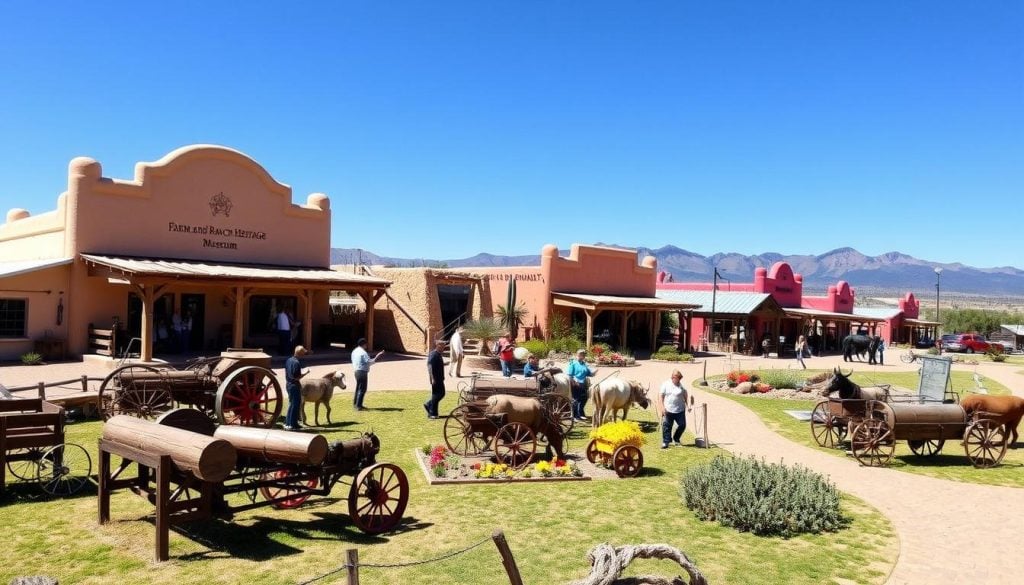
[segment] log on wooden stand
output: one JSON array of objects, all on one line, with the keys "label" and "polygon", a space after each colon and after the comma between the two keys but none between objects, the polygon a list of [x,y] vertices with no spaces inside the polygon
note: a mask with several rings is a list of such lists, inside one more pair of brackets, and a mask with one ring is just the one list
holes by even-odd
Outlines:
[{"label": "log on wooden stand", "polygon": [[293,463],[307,465],[320,465],[328,453],[328,442],[322,435],[261,428],[229,425],[220,425],[213,434],[215,438],[228,441],[241,455],[276,463]]},{"label": "log on wooden stand", "polygon": [[108,420],[104,425],[102,435],[103,439],[131,447],[155,455],[168,455],[179,471],[190,474],[199,480],[211,482],[221,482],[231,473],[235,466],[237,455],[234,447],[227,441],[125,415],[118,415]]}]

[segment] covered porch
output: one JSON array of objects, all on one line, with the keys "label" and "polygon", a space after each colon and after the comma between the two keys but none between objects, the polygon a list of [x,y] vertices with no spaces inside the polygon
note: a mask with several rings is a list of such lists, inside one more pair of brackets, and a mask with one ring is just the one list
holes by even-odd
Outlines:
[{"label": "covered porch", "polygon": [[[585,343],[589,348],[595,341],[595,320],[604,312],[615,312],[620,314],[618,336],[619,346],[625,346],[628,340],[629,324],[630,320],[642,316],[646,318],[650,328],[645,339],[651,348],[655,350],[661,322],[661,313],[671,311],[685,312],[698,306],[691,303],[681,302],[653,297],[638,297],[551,292],[553,306],[582,311],[585,316],[586,324]],[[690,317],[687,312],[686,321],[688,325]]]},{"label": "covered porch", "polygon": [[230,327],[230,346],[242,348],[245,344],[245,324],[249,318],[249,300],[258,295],[287,295],[298,299],[295,318],[306,324],[296,342],[309,347],[313,345],[314,304],[323,296],[323,309],[327,312],[329,291],[340,290],[360,297],[367,307],[366,336],[369,347],[373,347],[373,307],[385,293],[391,282],[381,278],[317,268],[241,264],[209,263],[191,260],[116,257],[92,254],[81,254],[89,276],[106,279],[109,284],[125,286],[139,297],[141,318],[140,337],[140,358],[144,361],[152,361],[154,349],[154,306],[163,293],[172,288],[190,287],[196,290],[211,292],[208,296],[221,297],[223,306],[233,308],[231,319],[220,324]]},{"label": "covered porch", "polygon": [[862,330],[868,335],[879,335],[878,329],[887,319],[855,314],[841,313],[809,308],[784,308],[786,318],[796,322],[796,331],[807,336],[808,345],[816,355],[824,353],[841,351],[841,342],[846,336],[857,333]]}]

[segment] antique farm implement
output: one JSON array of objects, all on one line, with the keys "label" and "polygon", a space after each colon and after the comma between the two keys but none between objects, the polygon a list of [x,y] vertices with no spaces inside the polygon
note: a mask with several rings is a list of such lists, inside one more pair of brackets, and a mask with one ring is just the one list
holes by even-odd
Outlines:
[{"label": "antique farm implement", "polygon": [[988,468],[998,465],[1005,455],[1008,443],[1004,426],[991,419],[989,413],[976,412],[969,416],[960,404],[924,403],[908,403],[869,401],[867,405],[868,416],[853,428],[850,438],[851,450],[858,461],[867,466],[885,466],[891,461],[896,441],[906,440],[911,450],[918,456],[929,457],[939,453],[947,440],[961,440],[967,457],[976,468]]},{"label": "antique farm implement", "polygon": [[460,404],[449,414],[444,426],[445,443],[454,453],[464,456],[475,456],[492,451],[497,461],[517,468],[530,463],[540,450],[550,450],[559,455],[564,454],[565,436],[572,427],[571,405],[567,399],[553,390],[540,387],[535,377],[522,380],[474,377],[471,385],[460,392]]},{"label": "antique farm implement", "polygon": [[77,444],[65,442],[65,409],[37,398],[0,400],[0,493],[4,492],[7,471],[22,481],[37,483],[42,490],[50,495],[63,496],[71,495],[82,489],[88,481],[91,470],[91,460],[87,451]]},{"label": "antique farm implement", "polygon": [[176,406],[185,406],[199,410],[223,424],[238,424],[250,426],[271,427],[280,415],[282,408],[282,394],[280,385],[270,368],[270,356],[258,350],[230,349],[217,357],[201,358],[189,362],[184,369],[162,366],[135,364],[120,367],[111,372],[100,385],[99,408],[105,420],[120,414],[151,419]]},{"label": "antique farm implement", "polygon": [[[175,409],[154,422],[120,415],[106,421],[100,441],[99,500],[99,523],[110,521],[110,493],[128,488],[156,504],[156,559],[168,559],[168,536],[170,525],[224,516],[264,506],[287,509],[300,507],[310,496],[328,496],[338,483],[349,483],[347,500],[351,523],[367,534],[388,532],[400,523],[408,501],[409,485],[405,473],[395,464],[376,462],[381,442],[372,432],[355,439],[330,443],[321,435],[250,427],[222,425],[217,428],[205,414],[191,409]],[[123,477],[134,462],[138,472],[132,477]],[[122,458],[120,464],[112,467],[111,456]]]}]

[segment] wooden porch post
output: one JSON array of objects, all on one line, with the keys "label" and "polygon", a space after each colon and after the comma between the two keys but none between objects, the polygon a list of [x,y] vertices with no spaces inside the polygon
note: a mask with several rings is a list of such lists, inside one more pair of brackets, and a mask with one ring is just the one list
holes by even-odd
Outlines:
[{"label": "wooden porch post", "polygon": [[140,360],[144,362],[152,361],[153,357],[153,335],[154,325],[153,320],[154,304],[158,294],[166,287],[162,286],[156,286],[152,284],[135,284],[134,286],[142,298],[141,337]]},{"label": "wooden porch post", "polygon": [[628,329],[628,321],[634,312],[629,310],[623,310],[623,317],[620,329],[620,346],[624,348],[626,347],[627,343],[626,344]]},{"label": "wooden porch post", "polygon": [[303,345],[308,349],[312,349],[312,303],[314,291],[310,289],[300,290],[300,296],[304,302],[303,317],[302,321],[305,325],[303,329]]},{"label": "wooden porch post", "polygon": [[652,352],[657,350],[657,346],[658,334],[660,332],[661,316],[661,311],[655,309],[653,319],[653,323],[651,335],[651,344]]},{"label": "wooden porch post", "polygon": [[584,311],[586,316],[586,327],[585,348],[589,348],[593,342],[593,337],[594,321],[597,315],[598,311],[585,309]]},{"label": "wooden porch post", "polygon": [[375,303],[385,294],[385,290],[382,289],[377,291],[371,291],[367,292],[364,298],[366,300],[367,308],[366,335],[368,350],[375,350],[374,339],[374,311]]},{"label": "wooden porch post", "polygon": [[234,318],[232,338],[232,347],[240,348],[244,346],[244,321],[245,305],[251,291],[236,285],[234,293]]}]

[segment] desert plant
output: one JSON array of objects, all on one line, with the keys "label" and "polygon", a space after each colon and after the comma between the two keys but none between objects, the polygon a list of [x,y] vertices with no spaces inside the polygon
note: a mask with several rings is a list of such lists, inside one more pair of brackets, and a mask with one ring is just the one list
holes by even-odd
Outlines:
[{"label": "desert plant", "polygon": [[482,341],[479,352],[480,355],[488,355],[490,351],[490,341],[499,337],[506,333],[504,326],[497,319],[482,318],[466,322],[463,326],[463,333],[465,338],[481,339]]},{"label": "desert plant", "polygon": [[751,458],[733,458],[719,456],[709,463],[692,468],[681,477],[680,490],[686,506],[701,519],[718,521],[722,525],[763,536],[778,535],[786,537],[809,532],[835,531],[846,524],[839,507],[839,492],[824,476],[800,466],[790,467],[780,464],[771,464]]},{"label": "desert plant", "polygon": [[548,345],[543,339],[530,339],[518,344],[521,348],[522,347],[539,358],[543,358],[547,357],[549,350]]},{"label": "desert plant", "polygon": [[43,362],[42,356],[40,354],[33,352],[29,352],[21,355],[21,362],[25,365],[41,365]]},{"label": "desert plant", "polygon": [[775,388],[784,388],[795,389],[799,385],[804,383],[804,378],[796,370],[782,369],[771,369],[767,370],[760,370],[758,373],[761,381]]},{"label": "desert plant", "polygon": [[552,339],[548,342],[549,350],[554,352],[572,355],[583,346],[582,342],[578,339],[574,337],[560,337]]},{"label": "desert plant", "polygon": [[520,326],[525,320],[529,313],[525,305],[521,304],[516,306],[510,311],[505,305],[498,305],[496,312],[498,321],[505,330],[511,333],[514,337]]}]

